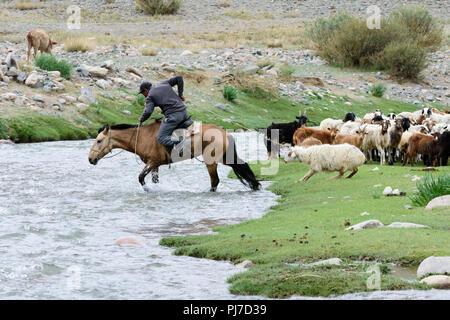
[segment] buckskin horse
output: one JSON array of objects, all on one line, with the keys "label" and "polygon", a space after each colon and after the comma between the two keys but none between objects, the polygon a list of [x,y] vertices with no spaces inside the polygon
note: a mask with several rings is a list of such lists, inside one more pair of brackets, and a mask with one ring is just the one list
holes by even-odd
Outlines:
[{"label": "buckskin horse", "polygon": [[239,180],[245,185],[254,190],[259,190],[261,186],[248,164],[241,160],[238,156],[236,150],[235,141],[231,135],[227,135],[226,131],[219,127],[211,124],[201,124],[197,134],[191,130],[187,131],[191,144],[191,149],[184,153],[184,157],[180,157],[173,152],[170,155],[163,146],[157,142],[157,136],[161,124],[160,120],[157,120],[144,126],[124,124],[116,125],[106,125],[99,129],[98,135],[89,152],[89,161],[92,165],[96,165],[99,160],[103,158],[113,150],[119,148],[136,154],[146,165],[139,177],[140,184],[146,189],[145,177],[152,172],[152,183],[159,183],[159,166],[165,165],[193,158],[202,155],[211,179],[211,187],[210,191],[215,192],[220,181],[217,171],[218,164],[221,163],[231,167]]}]

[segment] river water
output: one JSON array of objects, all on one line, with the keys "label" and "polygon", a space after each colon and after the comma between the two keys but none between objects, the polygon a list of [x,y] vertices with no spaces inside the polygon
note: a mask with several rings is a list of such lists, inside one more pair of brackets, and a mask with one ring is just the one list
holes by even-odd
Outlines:
[{"label": "river water", "polygon": [[[0,299],[232,299],[255,298],[230,295],[226,278],[242,270],[230,263],[172,255],[173,249],[160,246],[158,241],[165,236],[210,233],[213,227],[261,217],[277,199],[270,191],[250,192],[238,180],[226,178],[230,168],[219,166],[220,185],[217,193],[210,193],[209,175],[204,165],[195,160],[164,167],[160,170],[160,185],[152,185],[149,192],[144,192],[136,179],[144,165],[137,165],[134,154],[124,152],[114,158],[102,160],[95,167],[88,164],[87,153],[93,141],[72,141],[17,145],[0,145]],[[263,140],[255,133],[235,134],[239,155],[247,161],[266,158]],[[407,298],[449,298],[443,290],[438,294],[413,291],[402,293],[369,293],[338,297],[357,299],[376,299],[394,297]],[[124,236],[134,237],[145,243],[146,247],[116,246],[113,241]]]}]

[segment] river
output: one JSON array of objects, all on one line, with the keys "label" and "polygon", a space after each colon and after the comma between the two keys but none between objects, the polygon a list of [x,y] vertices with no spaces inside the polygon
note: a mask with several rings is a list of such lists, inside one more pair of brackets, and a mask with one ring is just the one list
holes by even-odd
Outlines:
[{"label": "river", "polygon": [[[217,193],[209,193],[209,176],[204,165],[195,160],[162,167],[160,171],[161,184],[151,186],[150,192],[144,192],[137,180],[142,164],[138,165],[134,154],[122,153],[116,157],[100,161],[98,166],[90,165],[86,156],[93,141],[63,141],[57,142],[0,146],[0,299],[230,299],[259,298],[236,296],[229,293],[226,278],[242,270],[230,263],[172,255],[173,249],[160,246],[158,241],[165,236],[210,233],[213,227],[261,217],[276,201],[277,197],[269,191],[251,192],[237,180],[226,178],[230,168],[219,166],[221,182]],[[239,155],[247,161],[266,157],[263,141],[256,133],[235,134]],[[445,292],[434,295],[430,292],[391,293],[391,297],[410,298],[440,298]],[[116,246],[113,241],[124,236],[134,237],[145,243],[146,247]],[[388,298],[389,294],[365,293],[336,298]]]}]

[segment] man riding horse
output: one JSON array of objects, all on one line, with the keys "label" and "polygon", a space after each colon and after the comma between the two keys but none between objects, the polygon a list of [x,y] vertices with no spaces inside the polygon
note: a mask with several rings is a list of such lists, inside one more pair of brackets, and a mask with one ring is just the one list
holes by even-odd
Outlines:
[{"label": "man riding horse", "polygon": [[[177,76],[153,86],[150,82],[145,82],[141,84],[139,94],[143,94],[146,99],[146,104],[145,109],[142,115],[139,119],[140,125],[148,119],[153,113],[155,106],[160,107],[165,117],[158,132],[157,141],[164,146],[169,154],[173,151],[178,152],[179,156],[183,157],[183,147],[190,147],[190,141],[182,137],[176,140],[172,136],[173,132],[179,127],[187,128],[194,123],[189,119],[185,104],[184,105],[185,97],[183,96],[184,86],[184,82],[182,76]],[[178,89],[178,96],[172,88],[176,85]]]}]

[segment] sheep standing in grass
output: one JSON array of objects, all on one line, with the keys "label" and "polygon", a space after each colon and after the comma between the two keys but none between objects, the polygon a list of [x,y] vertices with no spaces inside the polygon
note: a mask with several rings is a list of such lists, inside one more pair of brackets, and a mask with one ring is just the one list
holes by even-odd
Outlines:
[{"label": "sheep standing in grass", "polygon": [[324,144],[324,145],[311,146],[307,148],[299,146],[291,148],[285,158],[285,162],[290,162],[296,159],[307,164],[310,168],[309,172],[300,180],[296,182],[304,182],[317,173],[338,171],[339,175],[330,179],[340,179],[345,173],[345,172],[350,170],[353,172],[346,178],[351,178],[358,172],[358,168],[366,161],[364,154],[356,147],[349,144],[333,145]]}]

